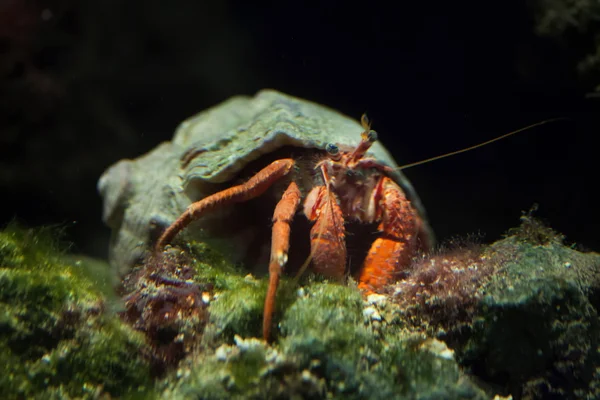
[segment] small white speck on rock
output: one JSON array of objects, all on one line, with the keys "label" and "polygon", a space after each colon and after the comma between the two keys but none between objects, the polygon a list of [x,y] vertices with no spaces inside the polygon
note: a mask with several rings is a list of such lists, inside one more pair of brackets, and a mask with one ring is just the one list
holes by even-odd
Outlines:
[{"label": "small white speck on rock", "polygon": [[219,361],[226,361],[227,359],[228,352],[227,349],[227,345],[223,345],[216,349],[215,356]]},{"label": "small white speck on rock", "polygon": [[385,295],[377,294],[371,294],[367,296],[367,302],[370,304],[376,305],[377,306],[384,307],[387,301],[387,297]]},{"label": "small white speck on rock", "polygon": [[363,309],[363,315],[367,318],[373,321],[381,321],[382,318],[378,311],[374,308],[374,307],[370,306]]},{"label": "small white speck on rock", "polygon": [[452,360],[454,359],[454,351],[447,346],[445,342],[435,339],[426,340],[421,346],[421,349],[428,351],[433,354],[443,359]]}]

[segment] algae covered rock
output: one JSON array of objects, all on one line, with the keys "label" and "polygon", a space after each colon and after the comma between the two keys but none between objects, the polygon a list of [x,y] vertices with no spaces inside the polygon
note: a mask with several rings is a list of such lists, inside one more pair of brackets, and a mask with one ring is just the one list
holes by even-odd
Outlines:
[{"label": "algae covered rock", "polygon": [[[370,305],[355,286],[324,282],[313,277],[299,287],[284,279],[280,287],[276,315],[279,325],[277,341],[270,344],[255,338],[260,336],[264,301],[267,287],[267,279],[257,279],[230,265],[211,248],[202,244],[193,244],[186,249],[193,257],[185,263],[197,269],[193,280],[199,284],[212,286],[208,320],[202,328],[202,335],[179,364],[164,377],[158,387],[164,398],[240,398],[354,398],[358,399],[383,398],[487,398],[485,393],[466,377],[444,343],[402,330],[397,324],[382,325],[373,323],[373,315],[368,312]],[[149,263],[145,265],[162,277],[166,272],[155,271],[155,264]],[[166,253],[180,251],[171,247]]]},{"label": "algae covered rock", "polygon": [[[402,330],[395,324],[383,326],[373,323],[374,315],[366,311],[370,307],[356,287],[321,281],[314,276],[300,286],[284,279],[280,287],[276,312],[279,323],[277,342],[270,343],[260,340],[263,308],[268,280],[247,275],[243,269],[231,265],[214,249],[202,243],[190,243],[185,249],[169,248],[161,255],[147,261],[131,274],[131,282],[137,282],[133,292],[127,295],[127,309],[143,310],[133,322],[137,329],[145,333],[156,357],[164,357],[163,349],[155,343],[159,336],[167,346],[177,337],[188,338],[177,362],[164,361],[165,374],[160,377],[157,388],[163,398],[174,399],[200,398],[204,399],[291,398],[424,398],[487,398],[485,393],[470,381],[462,372],[451,351],[444,343]],[[198,295],[189,287],[210,288],[200,307],[195,301],[182,308],[185,299],[195,299]],[[207,314],[200,325],[194,323],[192,304]],[[163,317],[164,310],[174,311],[177,307],[180,320]],[[160,307],[149,306],[160,298]],[[195,324],[197,332],[189,331]]]},{"label": "algae covered rock", "polygon": [[598,398],[600,394],[600,322],[598,315],[600,284],[600,255],[596,253],[583,253],[564,245],[560,236],[530,218],[525,218],[522,226],[507,238],[492,245],[497,252],[513,255],[487,285],[485,296],[481,299],[479,312],[473,321],[473,331],[465,345],[463,362],[482,378],[508,388],[512,394],[522,398]]},{"label": "algae covered rock", "polygon": [[529,216],[523,216],[521,227],[510,231],[506,238],[488,246],[472,244],[425,257],[414,264],[411,273],[390,288],[389,303],[395,307],[383,306],[376,310],[388,321],[396,320],[412,331],[443,339],[457,352],[457,358],[463,367],[498,393],[527,399],[556,398],[595,398],[599,396],[599,342],[598,295],[600,288],[600,254],[584,253],[563,244],[563,237]]},{"label": "algae covered rock", "polygon": [[301,398],[396,399],[409,398],[486,399],[485,393],[474,385],[461,371],[451,352],[442,342],[429,340],[420,336],[404,335],[394,328],[389,329],[382,341],[364,312],[365,304],[357,288],[322,282],[311,282],[295,293],[295,298],[284,312],[281,323],[281,335],[278,342],[272,344],[253,338],[234,337],[233,343],[224,343],[213,349],[198,353],[183,362],[175,373],[163,382],[163,397],[176,399],[195,398],[217,399],[228,398],[240,399],[255,398]]},{"label": "algae covered rock", "polygon": [[[260,338],[267,279],[250,275],[242,267],[229,264],[217,250],[203,243],[191,243],[182,248],[170,247],[160,259],[148,259],[125,280],[127,292],[121,317],[108,311],[108,301],[82,264],[67,262],[44,233],[8,228],[0,234],[0,391],[7,398],[96,398],[101,396],[182,399],[306,398],[311,399],[488,399],[498,395],[522,399],[563,398],[594,398],[600,395],[598,295],[600,286],[600,255],[565,246],[562,237],[528,216],[505,238],[490,245],[461,245],[420,257],[385,293],[364,296],[351,280],[345,285],[310,276],[298,283],[284,278],[279,290],[273,343],[267,343]],[[152,374],[153,362],[159,359],[164,367],[160,374]]]},{"label": "algae covered rock", "polygon": [[210,317],[200,346],[180,363],[177,369],[163,379],[159,386],[164,398],[445,398],[490,398],[501,396],[528,399],[598,397],[598,299],[600,256],[594,253],[583,253],[564,245],[562,237],[529,216],[525,216],[520,227],[509,232],[506,238],[490,245],[464,243],[418,258],[409,271],[384,293],[365,296],[350,281],[347,286],[310,278],[299,286],[284,280],[278,299],[276,341],[270,344],[258,339],[266,281],[243,274],[243,270],[228,269],[218,259],[204,256],[212,253],[209,247],[195,247],[195,257],[202,263],[213,260],[198,269],[198,276],[216,285],[209,309]]},{"label": "algae covered rock", "polygon": [[84,266],[68,262],[61,252],[56,251],[55,230],[25,230],[12,225],[0,233],[0,392],[4,398],[96,398],[103,395],[116,397],[136,393],[146,393],[151,386],[147,364],[140,356],[144,342],[142,337],[120,321],[117,317],[106,313],[106,304],[101,293],[97,291],[95,283],[86,276]]}]

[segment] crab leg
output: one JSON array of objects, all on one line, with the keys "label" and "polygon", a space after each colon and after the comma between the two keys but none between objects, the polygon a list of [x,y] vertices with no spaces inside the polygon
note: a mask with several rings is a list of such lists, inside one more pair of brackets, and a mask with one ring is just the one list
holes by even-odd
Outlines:
[{"label": "crab leg", "polygon": [[190,205],[184,213],[166,229],[157,242],[155,248],[157,253],[161,251],[168,244],[172,241],[175,236],[189,224],[203,215],[220,207],[235,203],[243,202],[259,196],[278,180],[289,173],[294,164],[293,159],[281,159],[273,162],[261,170],[249,179],[246,183],[232,187],[216,193],[205,198]]},{"label": "crab leg", "polygon": [[305,203],[305,214],[310,221],[315,221],[310,233],[311,245],[311,253],[314,271],[325,276],[341,280],[345,272],[347,252],[346,251],[344,221],[342,211],[338,202],[337,196],[325,186],[318,186],[313,188],[309,194]]},{"label": "crab leg", "polygon": [[269,339],[273,313],[275,304],[276,293],[279,282],[280,275],[288,259],[289,242],[291,229],[290,224],[295,214],[301,199],[301,194],[296,182],[291,182],[278,203],[274,211],[272,233],[271,254],[269,268],[269,284],[264,306],[263,321],[263,337],[266,341]]},{"label": "crab leg", "polygon": [[378,228],[383,234],[374,241],[365,260],[363,268],[359,278],[359,288],[364,290],[368,293],[379,287],[392,282],[399,267],[408,265],[413,255],[411,249],[416,248],[417,232],[419,226],[417,214],[398,185],[387,177],[383,177],[374,191],[373,196],[381,198],[377,205],[377,213],[381,222]]}]

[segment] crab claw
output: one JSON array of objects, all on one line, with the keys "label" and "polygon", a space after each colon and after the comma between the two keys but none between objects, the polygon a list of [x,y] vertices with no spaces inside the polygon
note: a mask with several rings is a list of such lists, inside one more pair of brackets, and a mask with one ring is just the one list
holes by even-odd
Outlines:
[{"label": "crab claw", "polygon": [[359,279],[359,288],[364,290],[368,293],[391,283],[395,279],[399,266],[405,266],[409,265],[417,245],[419,225],[417,213],[408,200],[399,186],[388,177],[383,177],[374,196],[382,196],[377,205],[377,214],[381,216],[381,222],[379,226],[382,235],[374,241],[365,260]]},{"label": "crab claw", "polygon": [[313,188],[307,197],[304,209],[304,213],[309,220],[315,222],[310,232],[311,244],[311,254],[313,265],[313,270],[318,273],[328,277],[340,280],[344,277],[347,255],[345,240],[344,218],[337,196],[325,186],[318,186]]}]

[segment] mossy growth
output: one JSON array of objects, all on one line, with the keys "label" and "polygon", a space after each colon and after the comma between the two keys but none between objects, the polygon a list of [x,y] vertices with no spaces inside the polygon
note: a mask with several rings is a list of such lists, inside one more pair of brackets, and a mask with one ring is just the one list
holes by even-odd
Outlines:
[{"label": "mossy growth", "polygon": [[524,398],[597,398],[598,377],[594,373],[598,364],[599,328],[597,295],[600,285],[600,255],[593,253],[582,253],[562,244],[563,237],[529,216],[522,218],[522,227],[510,231],[509,237],[490,245],[495,251],[506,255],[502,267],[485,286],[485,295],[479,303],[479,312],[473,323],[473,332],[464,346],[462,360],[480,378],[506,388],[506,392],[517,387]]},{"label": "mossy growth", "polygon": [[[205,330],[205,342],[223,342],[232,343],[235,335],[246,337],[261,337],[264,303],[268,285],[268,279],[257,279],[240,268],[228,262],[222,254],[204,243],[193,243],[189,245],[189,250],[194,257],[197,274],[195,279],[200,282],[213,284],[215,295],[209,309],[211,323]],[[274,318],[279,318],[283,312],[288,308],[294,296],[294,286],[288,279],[281,279]]]},{"label": "mossy growth", "polygon": [[524,212],[520,219],[521,223],[518,227],[509,229],[506,235],[507,238],[513,238],[523,243],[527,243],[541,246],[551,244],[562,244],[565,238],[563,235],[555,231],[541,220],[533,216],[539,207],[535,204],[528,212]]},{"label": "mossy growth", "polygon": [[205,350],[183,361],[178,370],[178,379],[168,378],[163,382],[163,397],[172,399],[201,397],[206,399],[235,398],[346,398],[350,399],[407,398],[487,398],[464,377],[452,357],[431,351],[422,338],[409,338],[393,327],[376,332],[364,314],[365,303],[356,287],[312,280],[305,285],[293,291],[289,307],[281,314],[279,339],[270,345],[259,339],[234,336],[233,344],[224,344],[213,350]]},{"label": "mossy growth", "polygon": [[103,297],[95,288],[95,283],[87,277],[84,267],[67,262],[57,243],[55,229],[26,230],[12,223],[0,233],[0,391],[4,398],[83,398],[103,395],[120,396],[137,393],[147,393],[151,384],[146,363],[138,356],[144,346],[142,337],[120,322],[116,316],[107,314]]},{"label": "mossy growth", "polygon": [[[274,319],[273,344],[259,339],[267,280],[255,278],[228,264],[215,251],[204,245],[193,245],[200,282],[207,281],[214,285],[215,295],[210,304],[212,339],[180,363],[177,370],[160,383],[163,398],[240,398],[354,398],[475,399],[518,393],[537,399],[556,392],[567,397],[597,397],[598,375],[596,371],[598,341],[597,294],[599,290],[598,255],[581,253],[562,244],[562,236],[527,216],[522,227],[503,240],[491,245],[430,256],[428,265],[416,281],[432,293],[432,301],[419,303],[421,309],[441,302],[448,307],[443,313],[448,324],[460,324],[460,329],[435,330],[434,335],[407,320],[405,310],[395,297],[408,291],[396,291],[364,297],[351,281],[347,286],[310,277],[300,287],[285,279],[278,293],[278,311]],[[455,357],[487,386],[490,393],[485,393],[463,374]],[[452,310],[463,308],[466,297],[470,308],[461,321]],[[449,332],[454,332],[456,355],[439,338],[451,343]],[[453,296],[439,297],[439,290],[451,291]],[[525,362],[514,355],[528,355]]]},{"label": "mossy growth", "polygon": [[303,295],[287,310],[281,323],[283,336],[281,340],[282,349],[288,353],[298,353],[302,358],[301,362],[307,364],[314,358],[327,354],[332,363],[323,367],[332,371],[342,369],[348,363],[353,363],[359,360],[361,351],[369,349],[373,350],[377,344],[375,338],[368,327],[363,324],[363,300],[359,291],[354,288],[321,282],[309,286],[303,290]]},{"label": "mossy growth", "polygon": [[334,397],[355,398],[382,398],[415,397],[426,398],[441,394],[448,398],[460,398],[464,395],[475,397],[483,394],[466,381],[461,381],[459,370],[453,359],[440,357],[422,348],[423,338],[413,338],[402,333],[392,325],[375,330],[364,313],[365,304],[361,294],[355,287],[328,283],[313,283],[305,288],[305,294],[296,301],[286,313],[281,323],[284,336],[280,342],[282,352],[297,362],[301,368],[306,368],[327,381],[329,394]]}]

